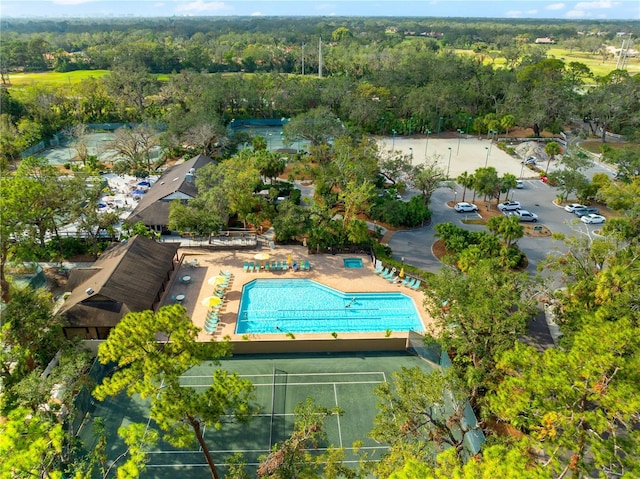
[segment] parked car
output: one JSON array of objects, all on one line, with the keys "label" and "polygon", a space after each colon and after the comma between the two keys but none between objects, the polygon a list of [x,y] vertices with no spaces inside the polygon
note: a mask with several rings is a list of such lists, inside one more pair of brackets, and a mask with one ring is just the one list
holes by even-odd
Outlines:
[{"label": "parked car", "polygon": [[524,188],[524,184],[523,180],[517,179],[516,182],[517,183],[516,186],[517,189],[521,189]]},{"label": "parked car", "polygon": [[581,221],[587,224],[593,224],[604,223],[606,219],[605,217],[597,214],[588,214],[581,217]]},{"label": "parked car", "polygon": [[537,163],[537,159],[535,156],[531,156],[521,162],[523,164],[527,165],[531,164],[535,165]]},{"label": "parked car", "polygon": [[478,207],[476,205],[466,202],[459,202],[461,203],[457,203],[454,207],[455,211],[460,212],[473,212],[478,211]]},{"label": "parked car", "polygon": [[591,214],[598,214],[599,212],[598,208],[594,207],[586,207],[582,208],[578,208],[573,211],[573,213],[579,217],[586,216],[584,215]]},{"label": "parked car", "polygon": [[502,203],[498,204],[498,209],[501,211],[514,211],[519,209],[521,204],[517,201],[509,200],[511,201],[506,201]]},{"label": "parked car", "polygon": [[526,210],[518,210],[514,211],[504,211],[505,216],[517,216],[521,222],[537,222],[538,218],[537,215]]},{"label": "parked car", "polygon": [[573,213],[576,209],[585,208],[586,208],[586,206],[581,204],[574,203],[570,203],[564,207],[565,211]]}]

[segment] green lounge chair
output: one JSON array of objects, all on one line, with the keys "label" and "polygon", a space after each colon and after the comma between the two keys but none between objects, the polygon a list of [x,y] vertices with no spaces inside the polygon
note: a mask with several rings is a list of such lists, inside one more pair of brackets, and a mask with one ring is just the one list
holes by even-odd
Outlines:
[{"label": "green lounge chair", "polygon": [[305,270],[308,271],[310,271],[311,267],[310,262],[307,260],[304,261],[305,266]]},{"label": "green lounge chair", "polygon": [[381,276],[386,279],[388,280],[394,276],[395,272],[395,268],[394,268],[386,274],[383,273]]},{"label": "green lounge chair", "polygon": [[247,261],[245,261],[243,267],[244,272],[247,272],[249,268],[249,262]]},{"label": "green lounge chair", "polygon": [[412,279],[403,286],[405,286],[411,288],[417,281],[416,279],[412,278],[410,278]]},{"label": "green lounge chair", "polygon": [[385,277],[386,274],[387,276],[390,272],[389,268],[385,268],[382,272],[378,273],[380,276]]},{"label": "green lounge chair", "polygon": [[256,272],[259,270],[257,269],[256,268],[254,262],[251,261],[249,264],[249,268],[248,271],[251,272]]},{"label": "green lounge chair", "polygon": [[401,285],[405,286],[414,280],[411,278],[407,276],[401,283]]},{"label": "green lounge chair", "polygon": [[421,284],[421,282],[422,281],[418,280],[411,286],[410,287],[411,289],[418,290]]},{"label": "green lounge chair", "polygon": [[265,264],[265,268],[264,266],[265,271],[270,271],[271,265],[270,267],[270,262],[266,261]]},{"label": "green lounge chair", "polygon": [[379,267],[374,270],[375,275],[376,274],[381,274],[384,269],[384,265],[383,267],[382,262]]},{"label": "green lounge chair", "polygon": [[271,271],[278,271],[280,269],[277,261],[272,261],[271,264]]}]

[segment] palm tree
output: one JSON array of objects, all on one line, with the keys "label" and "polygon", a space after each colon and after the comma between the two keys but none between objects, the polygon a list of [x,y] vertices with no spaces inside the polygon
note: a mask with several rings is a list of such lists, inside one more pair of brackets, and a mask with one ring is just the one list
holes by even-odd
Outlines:
[{"label": "palm tree", "polygon": [[549,142],[545,147],[545,152],[549,157],[545,171],[545,176],[547,176],[550,163],[551,160],[555,158],[556,155],[560,154],[562,150],[560,146],[557,142]]},{"label": "palm tree", "polygon": [[456,180],[460,185],[464,187],[463,192],[462,200],[460,201],[464,202],[465,200],[466,189],[472,186],[475,178],[466,171],[465,171],[457,177]]}]

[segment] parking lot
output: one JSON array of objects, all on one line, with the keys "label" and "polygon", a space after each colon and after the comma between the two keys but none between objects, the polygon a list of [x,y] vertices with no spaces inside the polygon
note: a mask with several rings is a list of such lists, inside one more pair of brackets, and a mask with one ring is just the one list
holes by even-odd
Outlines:
[{"label": "parking lot", "polygon": [[[462,201],[463,189],[459,186],[455,189],[441,187],[433,194],[430,205],[433,214],[431,224],[425,227],[406,231],[398,231],[390,238],[389,245],[392,249],[394,257],[426,270],[436,272],[440,269],[440,261],[431,253],[431,247],[435,241],[435,225],[444,222],[451,222],[466,229],[479,231],[484,230],[486,226],[466,224],[461,221],[466,218],[477,218],[482,216],[483,211],[463,213],[457,213],[448,203]],[[553,203],[558,193],[556,189],[539,180],[524,180],[524,188],[513,190],[508,197],[520,202],[522,208],[537,214],[539,218],[537,224],[546,226],[554,233],[561,233],[567,235],[588,235],[593,237],[594,231],[600,229],[601,225],[589,225],[582,223],[577,216],[564,210],[562,206]],[[539,264],[552,250],[564,250],[562,242],[551,237],[529,237],[525,236],[518,241],[519,246],[527,256],[529,261],[527,271],[535,273]],[[474,193],[467,191],[465,201],[471,201]]]}]

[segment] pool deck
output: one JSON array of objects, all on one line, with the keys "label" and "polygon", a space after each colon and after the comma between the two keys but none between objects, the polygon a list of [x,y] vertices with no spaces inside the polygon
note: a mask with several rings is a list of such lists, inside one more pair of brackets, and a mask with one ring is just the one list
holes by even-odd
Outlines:
[{"label": "pool deck", "polygon": [[[353,254],[337,255],[308,255],[305,247],[277,245],[275,249],[264,248],[250,251],[219,251],[213,252],[190,249],[181,249],[179,254],[184,255],[182,264],[175,276],[163,304],[172,304],[172,298],[182,293],[186,298],[183,304],[196,326],[203,328],[209,308],[202,302],[214,293],[214,286],[209,284],[209,279],[218,275],[222,271],[231,271],[232,278],[227,288],[219,315],[220,321],[217,331],[212,335],[202,330],[198,336],[198,341],[209,341],[213,337],[217,339],[228,337],[233,341],[242,341],[243,335],[235,335],[236,321],[239,309],[243,285],[255,279],[283,278],[308,278],[346,293],[357,292],[401,292],[413,299],[426,330],[431,330],[433,323],[423,307],[424,294],[421,290],[416,291],[387,281],[374,273],[374,266],[369,256]],[[245,261],[259,261],[254,258],[257,253],[266,253],[270,255],[270,261],[286,261],[290,254],[293,261],[308,260],[311,265],[310,271],[276,271],[244,272],[243,267]],[[341,339],[384,338],[385,333],[340,333]],[[251,341],[284,339],[286,335],[270,334],[250,334]],[[344,268],[343,258],[362,258],[364,268]],[[330,339],[331,335],[327,333],[320,334],[299,334],[306,339]],[[186,275],[192,276],[191,284],[183,284],[177,280]],[[398,332],[391,336],[406,336],[406,332]],[[189,265],[196,258],[198,264],[195,268]]]}]

